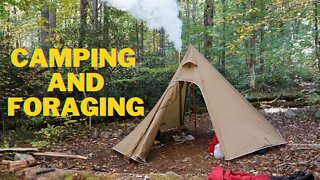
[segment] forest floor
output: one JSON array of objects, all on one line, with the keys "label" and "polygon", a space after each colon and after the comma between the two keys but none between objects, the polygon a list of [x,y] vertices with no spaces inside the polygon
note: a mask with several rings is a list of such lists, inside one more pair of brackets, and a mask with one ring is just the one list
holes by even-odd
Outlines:
[{"label": "forest floor", "polygon": [[[273,147],[269,152],[263,155],[251,154],[229,161],[216,159],[211,155],[207,151],[209,143],[213,136],[214,132],[208,113],[198,114],[198,139],[194,141],[188,141],[183,143],[177,144],[171,136],[175,134],[181,135],[181,131],[174,131],[166,134],[162,134],[160,142],[164,146],[154,145],[148,157],[146,165],[133,162],[129,163],[123,160],[123,156],[111,149],[128,134],[129,134],[140,120],[126,120],[119,123],[113,123],[100,127],[100,137],[97,139],[92,139],[88,132],[80,128],[75,134],[65,138],[62,142],[58,143],[49,149],[51,151],[66,152],[91,157],[87,160],[56,158],[42,158],[40,167],[43,168],[51,167],[59,169],[78,171],[89,171],[93,172],[102,171],[112,174],[139,174],[141,175],[159,173],[163,174],[169,172],[178,174],[184,177],[199,177],[206,178],[213,168],[219,165],[226,169],[233,169],[239,171],[245,171],[254,174],[263,174],[277,176],[288,176],[299,170],[315,174],[316,179],[320,179],[320,149],[308,147],[292,146],[291,144],[320,144],[320,119],[315,116],[317,109],[316,107],[306,107],[302,108],[272,108],[261,110],[260,111],[280,132],[288,144],[277,147]],[[189,134],[194,135],[193,119],[193,115],[186,115],[186,125],[189,130]]]}]

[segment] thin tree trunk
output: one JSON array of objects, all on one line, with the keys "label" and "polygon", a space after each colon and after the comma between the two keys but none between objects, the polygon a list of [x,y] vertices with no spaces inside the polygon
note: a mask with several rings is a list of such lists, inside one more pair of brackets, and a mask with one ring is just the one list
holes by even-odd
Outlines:
[{"label": "thin tree trunk", "polygon": [[1,106],[0,110],[2,122],[2,130],[1,139],[1,143],[2,141],[4,145],[5,142],[4,141],[4,138],[6,130],[6,121],[5,116],[3,111],[4,107],[4,105],[1,101],[0,103],[0,107]]},{"label": "thin tree trunk", "polygon": [[[193,28],[197,27],[197,12],[198,0],[193,0],[192,11],[192,16]],[[193,45],[196,45],[197,36],[198,35],[194,34],[193,33],[192,40]]]},{"label": "thin tree trunk", "polygon": [[[87,16],[87,13],[88,1],[86,0],[80,0],[80,33],[79,46],[81,49],[84,45],[84,41],[86,36],[87,21],[86,23]],[[90,115],[89,120],[89,128],[91,131],[92,127],[92,119]],[[85,91],[83,91],[83,94],[86,99],[87,95]],[[77,67],[76,70],[76,71],[78,75]]]},{"label": "thin tree trunk", "polygon": [[156,35],[157,31],[155,30],[153,30],[153,36],[152,40],[153,46],[153,52],[155,53],[157,51],[156,48]]},{"label": "thin tree trunk", "polygon": [[249,58],[248,67],[250,71],[250,88],[253,90],[257,89],[256,88],[256,79],[255,66],[254,57],[253,53],[250,53]]},{"label": "thin tree trunk", "polygon": [[[259,57],[259,69],[260,73],[263,73],[265,64],[264,53],[265,49],[264,48],[265,45],[264,38],[265,33],[264,28],[266,26],[262,25],[261,25],[259,29],[260,35],[260,40]],[[261,10],[260,16],[260,20],[264,18],[265,14],[265,5],[262,0],[260,3],[260,12]]]},{"label": "thin tree trunk", "polygon": [[204,56],[210,59],[211,59],[209,53],[210,51],[211,53],[212,43],[212,36],[208,34],[208,29],[213,27],[214,8],[214,1],[212,0],[205,0],[204,18],[204,24],[205,28],[204,37],[204,47],[205,53],[204,51]]},{"label": "thin tree trunk", "polygon": [[[175,53],[178,60],[178,63],[180,63],[180,52],[176,51]],[[181,19],[182,19],[182,14],[181,9],[183,8],[180,8],[179,11],[178,17]],[[178,0],[179,7],[182,7],[181,6],[181,0]]]},{"label": "thin tree trunk", "polygon": [[56,10],[53,10],[53,11],[49,13],[49,26],[50,30],[54,30],[56,27]]},{"label": "thin tree trunk", "polygon": [[259,69],[260,73],[263,73],[264,69],[265,61],[263,55],[264,57],[264,32],[263,27],[260,27],[260,47],[259,51],[260,61],[259,60],[260,64]]},{"label": "thin tree trunk", "polygon": [[186,0],[186,34],[187,44],[191,43],[190,42],[190,0]]},{"label": "thin tree trunk", "polygon": [[135,39],[136,53],[138,58],[140,58],[140,48],[139,33],[139,23],[137,19],[135,22]]},{"label": "thin tree trunk", "polygon": [[[254,33],[253,34],[249,41],[250,48],[249,51],[249,60],[248,65],[250,72],[250,88],[254,90],[256,89],[256,81],[255,64],[255,49],[257,34],[255,28],[252,33]],[[251,14],[250,20],[252,23],[256,23],[256,19],[257,19],[255,14]],[[251,3],[251,8],[255,8],[255,1],[250,1]]]},{"label": "thin tree trunk", "polygon": [[106,3],[103,3],[104,10],[103,23],[103,39],[105,39],[105,43],[107,43],[102,46],[105,46],[107,48],[109,48],[110,45],[109,40],[109,9]]},{"label": "thin tree trunk", "polygon": [[55,35],[56,23],[56,8],[53,8],[49,13],[49,36],[52,40],[51,41],[51,46],[53,46],[54,40],[53,40]]},{"label": "thin tree trunk", "polygon": [[140,59],[143,59],[144,53],[144,24],[142,21],[140,24]]},{"label": "thin tree trunk", "polygon": [[[181,14],[182,16],[181,9],[181,8],[180,8],[178,16],[181,20]],[[182,0],[177,0],[178,2],[179,7],[181,7],[181,1]]]},{"label": "thin tree trunk", "polygon": [[92,24],[92,30],[95,32],[97,30],[98,24],[98,0],[92,0],[92,21],[93,19]]},{"label": "thin tree trunk", "polygon": [[223,50],[222,50],[220,66],[220,70],[222,74],[225,74],[225,67],[226,51],[226,7],[225,0],[222,0],[223,16],[223,29],[222,46]]},{"label": "thin tree trunk", "polygon": [[160,54],[161,56],[165,56],[165,30],[162,28],[161,27],[160,34],[160,42],[159,40]]},{"label": "thin tree trunk", "polygon": [[[14,23],[17,24],[17,17],[16,16],[17,12],[17,8],[15,7],[13,7]],[[16,38],[15,47],[18,48],[20,43],[19,44],[19,39],[21,38],[18,38],[17,40]]]},{"label": "thin tree trunk", "polygon": [[49,23],[49,12],[48,8],[46,4],[44,4],[42,8],[41,15],[41,17],[44,21],[44,23],[41,29],[40,34],[40,43],[43,47],[47,47],[46,39],[47,39],[49,34],[48,33],[49,25],[48,21]]},{"label": "thin tree trunk", "polygon": [[83,47],[84,46],[84,42],[86,35],[86,31],[87,21],[86,23],[87,15],[87,7],[88,3],[87,0],[80,0],[80,32],[79,47]]},{"label": "thin tree trunk", "polygon": [[318,4],[317,0],[314,0],[314,25],[315,37],[314,41],[315,51],[318,62],[318,69],[320,73],[320,46],[319,35],[318,18]]},{"label": "thin tree trunk", "polygon": [[106,0],[104,1],[100,0],[99,12],[100,14],[100,23],[99,21],[100,25],[101,26],[102,26],[102,22],[103,12],[103,4],[104,4],[108,1]]}]

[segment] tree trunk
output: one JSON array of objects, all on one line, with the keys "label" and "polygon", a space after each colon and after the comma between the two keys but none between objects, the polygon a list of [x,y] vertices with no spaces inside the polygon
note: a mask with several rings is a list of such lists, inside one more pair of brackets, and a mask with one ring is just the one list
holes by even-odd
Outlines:
[{"label": "tree trunk", "polygon": [[[264,71],[265,61],[264,56],[265,48],[265,44],[264,40],[265,32],[264,27],[265,29],[265,25],[261,25],[259,29],[260,39],[259,56],[259,72],[262,74]],[[265,4],[262,0],[259,5],[261,13],[260,12],[259,20],[262,20],[265,16],[266,13]]]},{"label": "tree trunk", "polygon": [[140,59],[143,59],[144,53],[144,24],[142,21],[140,24],[140,44],[139,42],[140,46]]},{"label": "tree trunk", "polygon": [[155,30],[153,30],[153,35],[152,39],[153,47],[153,52],[155,53],[157,51],[156,48],[156,37],[157,31]]},{"label": "tree trunk", "polygon": [[98,24],[98,0],[92,0],[92,30],[95,32],[97,30]]},{"label": "tree trunk", "polygon": [[250,88],[253,90],[257,89],[256,88],[256,80],[255,65],[254,60],[253,53],[250,53],[248,65],[250,73]]},{"label": "tree trunk", "polygon": [[50,30],[52,30],[56,28],[56,8],[52,9],[49,13],[49,26]]},{"label": "tree trunk", "polygon": [[80,31],[79,46],[81,49],[84,45],[84,41],[86,36],[86,31],[87,21],[86,23],[87,15],[87,6],[88,4],[87,0],[80,0]]},{"label": "tree trunk", "polygon": [[135,22],[135,39],[136,53],[138,58],[140,58],[140,48],[139,33],[139,23],[137,19]]},{"label": "tree trunk", "polygon": [[208,29],[213,27],[214,8],[214,0],[205,0],[204,17],[204,25],[205,29],[204,36],[204,47],[205,53],[204,51],[204,56],[210,59],[211,59],[209,53],[210,51],[211,53],[212,43],[212,36],[208,34]]},{"label": "tree trunk", "polygon": [[[256,81],[255,64],[255,49],[257,34],[255,29],[254,28],[252,33],[253,33],[252,37],[250,37],[249,44],[250,47],[249,52],[249,58],[248,67],[250,71],[250,88],[253,90],[257,89],[256,88]],[[250,20],[252,24],[255,24],[256,22],[256,14],[251,14]],[[251,9],[255,8],[255,1],[250,1],[251,5]]]},{"label": "tree trunk", "polygon": [[225,74],[225,67],[226,51],[226,7],[225,0],[222,0],[223,16],[223,33],[222,46],[223,50],[222,50],[220,66],[220,70],[222,74]]},{"label": "tree trunk", "polygon": [[[17,23],[17,15],[16,17],[17,12],[17,8],[15,7],[13,7],[14,22],[16,25]],[[22,43],[19,43],[19,39],[20,39],[19,37],[17,40],[16,38],[15,46],[16,48],[20,47],[20,45],[18,45]]]},{"label": "tree trunk", "polygon": [[52,40],[51,41],[51,46],[54,46],[54,40],[53,40],[54,38],[56,26],[56,8],[52,8],[54,9],[50,10],[49,15],[49,36]]},{"label": "tree trunk", "polygon": [[[192,10],[192,14],[193,28],[196,28],[197,26],[197,12],[198,0],[193,0]],[[193,34],[192,39],[192,44],[195,45],[196,45],[197,39],[197,35],[195,34]]]},{"label": "tree trunk", "polygon": [[[180,55],[179,57],[180,52],[176,51],[175,53],[177,58],[178,56],[178,63],[180,63],[180,57],[179,59]],[[179,14],[178,15],[179,19],[182,19],[182,14],[181,10],[182,8],[179,9]],[[180,8],[181,6],[181,0],[178,0],[178,4]]]},{"label": "tree trunk", "polygon": [[99,26],[102,27],[103,19],[103,12],[104,8],[103,8],[106,1],[104,1],[100,0],[98,10],[99,14],[98,19],[99,17]]},{"label": "tree trunk", "polygon": [[44,4],[42,8],[41,15],[41,17],[44,21],[44,23],[41,29],[40,34],[40,42],[41,46],[46,47],[47,47],[47,44],[46,39],[48,38],[49,32],[48,34],[49,26],[49,12],[48,8],[46,4]]},{"label": "tree trunk", "polygon": [[[179,10],[179,12],[178,17],[181,19],[182,12],[181,14],[181,7]],[[177,0],[179,6],[180,8],[181,6],[181,0]]]},{"label": "tree trunk", "polygon": [[314,25],[315,37],[314,41],[315,51],[318,63],[318,69],[320,73],[320,46],[319,35],[318,18],[318,4],[317,0],[314,0]]},{"label": "tree trunk", "polygon": [[260,47],[259,51],[260,61],[259,60],[260,64],[259,69],[260,73],[263,73],[264,69],[265,61],[263,56],[264,54],[264,31],[263,26],[259,28],[260,32]]},{"label": "tree trunk", "polygon": [[187,46],[190,42],[190,0],[186,0],[186,32]]},{"label": "tree trunk", "polygon": [[163,28],[161,28],[160,33],[160,42],[159,40],[160,54],[161,56],[165,56],[165,32]]},{"label": "tree trunk", "polygon": [[106,46],[104,47],[109,48],[110,45],[109,40],[109,10],[108,12],[109,8],[106,3],[103,3],[104,10],[103,23],[103,39],[104,39],[106,44],[103,44],[103,46]]}]

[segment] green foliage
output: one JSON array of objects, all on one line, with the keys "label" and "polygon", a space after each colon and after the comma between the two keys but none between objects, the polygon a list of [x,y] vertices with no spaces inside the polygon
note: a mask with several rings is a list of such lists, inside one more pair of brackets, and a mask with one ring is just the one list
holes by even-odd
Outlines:
[{"label": "green foliage", "polygon": [[309,104],[319,104],[320,106],[320,95],[319,95],[316,93],[308,93],[306,96],[306,102]]},{"label": "green foliage", "polygon": [[9,139],[8,138],[4,138],[0,147],[1,148],[10,148]]},{"label": "green foliage", "polygon": [[[129,47],[135,49],[137,53],[137,68],[112,68],[108,67],[100,69],[90,68],[90,63],[83,63],[79,69],[69,68],[50,69],[36,68],[15,68],[10,61],[10,53],[14,48],[23,47],[32,52],[33,48],[44,47],[50,47],[61,48],[66,47],[75,48],[79,47],[80,31],[80,1],[74,0],[41,1],[37,0],[6,0],[0,2],[0,87],[1,111],[6,112],[6,98],[12,96],[28,97],[33,96],[41,98],[45,96],[59,97],[62,103],[67,96],[74,96],[79,103],[84,97],[83,93],[75,91],[71,93],[57,92],[48,93],[47,89],[52,73],[59,72],[65,76],[68,72],[97,72],[103,75],[106,81],[105,87],[102,91],[87,93],[88,96],[97,97],[127,97],[138,96],[144,100],[146,109],[149,110],[157,101],[169,83],[178,65],[176,53],[171,43],[164,42],[164,55],[160,51],[160,32],[149,30],[144,26],[141,30],[140,22],[124,12],[103,4],[99,5],[98,12],[98,23],[96,28],[91,27],[93,22],[91,1],[88,1],[85,34],[82,38],[84,48],[120,48]],[[183,22],[183,46],[181,54],[183,56],[187,46],[191,43],[207,56],[214,66],[240,91],[248,91],[251,75],[249,64],[251,60],[254,64],[256,87],[256,91],[273,91],[277,89],[288,89],[295,87],[303,82],[315,82],[320,80],[314,48],[314,7],[310,0],[271,0],[251,1],[247,0],[225,1],[214,1],[215,9],[212,26],[204,26],[204,12],[206,1],[200,0],[198,1],[181,1],[181,18]],[[23,127],[43,128],[46,124],[55,124],[41,130],[37,135],[42,136],[47,141],[56,140],[64,128],[83,122],[79,119],[59,119],[38,117],[34,118],[26,117],[18,112],[17,123]],[[56,11],[56,26],[52,28],[43,27],[50,20],[40,16],[44,7],[48,7],[50,16]],[[44,45],[39,41],[42,30],[49,34]],[[206,33],[212,40],[212,46],[206,46],[203,38]],[[8,128],[14,127],[11,120]],[[309,101],[316,101],[314,97]]]},{"label": "green foliage", "polygon": [[316,111],[315,117],[319,119],[320,119],[320,111],[318,111],[317,113]]},{"label": "green foliage", "polygon": [[[71,117],[58,117],[53,119],[56,122],[64,122],[60,125],[52,125],[49,123],[47,123],[47,126],[34,133],[36,137],[34,141],[30,142],[34,147],[38,147],[40,148],[48,146],[55,143],[56,142],[60,141],[70,133],[72,132],[72,128],[80,124],[78,120],[72,120]],[[49,119],[44,118],[43,116],[39,116],[31,119],[34,120],[34,123],[42,123],[47,121]]]},{"label": "green foliage", "polygon": [[55,141],[60,140],[61,136],[61,134],[65,132],[68,129],[64,126],[57,126],[48,124],[46,128],[43,128],[39,131],[34,134],[39,135],[40,135],[40,136],[48,141]]},{"label": "green foliage", "polygon": [[37,141],[32,141],[31,143],[32,147],[38,148],[42,148],[47,147],[50,143],[48,141],[44,140],[41,140]]}]

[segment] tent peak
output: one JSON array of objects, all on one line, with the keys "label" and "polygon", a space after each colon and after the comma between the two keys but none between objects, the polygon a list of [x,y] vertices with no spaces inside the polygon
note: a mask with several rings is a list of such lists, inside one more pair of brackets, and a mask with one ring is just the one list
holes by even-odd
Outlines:
[{"label": "tent peak", "polygon": [[191,43],[190,45],[189,43],[188,48],[194,48],[195,50],[195,48]]},{"label": "tent peak", "polygon": [[194,52],[198,52],[197,51],[191,44],[188,47],[188,49],[184,57],[181,62],[181,66],[189,65],[191,64],[197,66],[197,58]]}]

